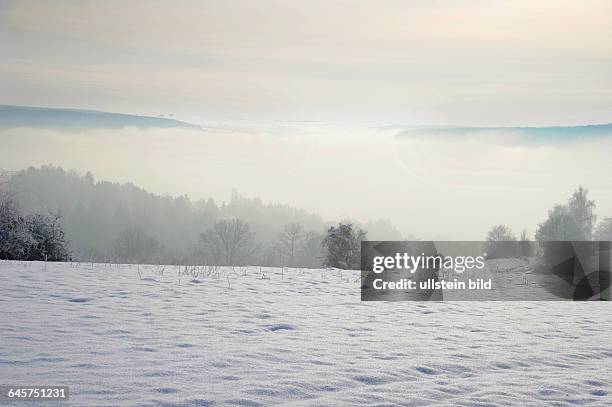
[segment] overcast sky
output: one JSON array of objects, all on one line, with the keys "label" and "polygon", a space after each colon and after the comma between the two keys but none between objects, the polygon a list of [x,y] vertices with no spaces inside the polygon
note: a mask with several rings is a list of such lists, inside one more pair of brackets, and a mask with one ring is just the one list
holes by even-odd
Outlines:
[{"label": "overcast sky", "polygon": [[612,109],[612,2],[607,0],[417,1],[128,1],[0,1],[0,104],[85,108],[150,115],[173,114],[189,120],[279,120],[393,123],[414,124],[536,125],[609,122]]}]

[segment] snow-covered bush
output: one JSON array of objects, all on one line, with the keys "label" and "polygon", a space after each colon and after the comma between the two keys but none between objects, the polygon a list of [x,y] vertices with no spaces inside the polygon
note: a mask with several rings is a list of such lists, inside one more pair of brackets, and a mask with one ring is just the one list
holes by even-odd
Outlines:
[{"label": "snow-covered bush", "polygon": [[69,259],[68,244],[61,223],[61,213],[50,215],[33,214],[24,216],[21,211],[19,206],[11,194],[5,191],[0,196],[0,259],[21,260],[36,260],[65,261]]}]

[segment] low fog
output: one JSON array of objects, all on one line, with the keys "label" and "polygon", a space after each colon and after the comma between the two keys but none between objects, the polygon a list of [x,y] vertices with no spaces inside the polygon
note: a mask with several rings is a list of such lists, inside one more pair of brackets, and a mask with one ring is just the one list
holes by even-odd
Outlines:
[{"label": "low fog", "polygon": [[17,128],[1,130],[0,168],[8,170],[51,164],[82,172],[91,171],[98,180],[131,182],[152,192],[174,195],[188,194],[191,199],[214,198],[217,202],[228,201],[233,187],[246,197],[261,197],[264,202],[277,202],[305,209],[329,220],[350,218],[363,222],[380,218],[387,219],[404,235],[424,239],[481,240],[493,224],[507,224],[518,233],[524,229],[531,235],[553,205],[564,201],[574,188],[581,184],[590,189],[591,197],[598,203],[597,214],[612,216],[612,164],[608,158],[612,147],[612,138],[605,137],[533,144],[527,143],[511,131],[493,134],[436,135],[434,130],[412,137],[396,137],[403,129],[295,123],[222,125],[204,129],[90,129],[81,131]]}]

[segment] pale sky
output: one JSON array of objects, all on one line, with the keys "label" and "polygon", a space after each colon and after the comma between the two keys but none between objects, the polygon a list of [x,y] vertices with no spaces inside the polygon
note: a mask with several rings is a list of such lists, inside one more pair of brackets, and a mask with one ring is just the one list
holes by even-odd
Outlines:
[{"label": "pale sky", "polygon": [[110,1],[0,1],[0,104],[82,108],[149,115],[168,114],[198,122],[209,120],[266,120],[398,123],[405,124],[530,125],[609,123],[612,109],[612,2],[608,0],[416,1]]}]

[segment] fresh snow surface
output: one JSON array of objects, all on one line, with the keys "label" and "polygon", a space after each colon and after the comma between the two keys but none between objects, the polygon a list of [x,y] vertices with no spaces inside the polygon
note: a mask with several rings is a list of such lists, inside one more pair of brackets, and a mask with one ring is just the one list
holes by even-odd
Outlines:
[{"label": "fresh snow surface", "polygon": [[[180,276],[177,267],[123,265],[4,262],[0,262],[0,385],[70,385],[70,401],[62,403],[45,402],[40,405],[102,406],[321,405],[488,406],[501,405],[534,406],[612,405],[612,305],[604,302],[393,302],[361,303],[358,271],[279,269],[222,269],[218,275]],[[39,405],[22,402],[13,405]]]}]

